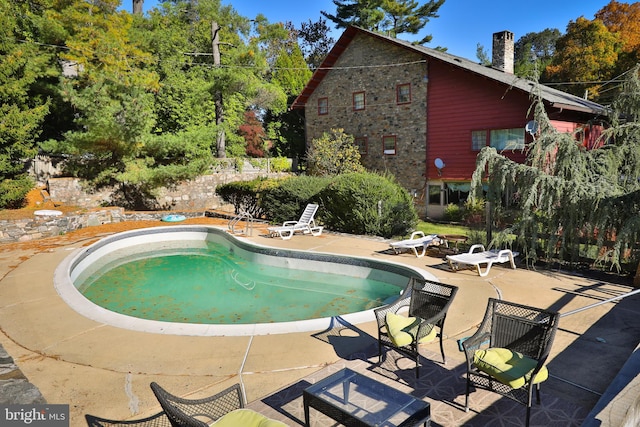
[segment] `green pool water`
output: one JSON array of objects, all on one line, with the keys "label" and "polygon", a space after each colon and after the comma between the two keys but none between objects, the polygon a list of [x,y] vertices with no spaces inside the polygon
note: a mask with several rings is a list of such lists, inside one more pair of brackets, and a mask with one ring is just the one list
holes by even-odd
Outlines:
[{"label": "green pool water", "polygon": [[360,278],[331,273],[320,273],[312,271],[281,268],[249,262],[219,244],[208,242],[202,248],[174,248],[131,254],[129,250],[116,250],[105,264],[84,277],[76,279],[75,284],[85,297],[94,303],[114,312],[145,319],[184,323],[219,324],[249,324],[293,321],[335,316],[367,310],[382,305],[385,301],[398,295],[399,287],[369,278]]}]

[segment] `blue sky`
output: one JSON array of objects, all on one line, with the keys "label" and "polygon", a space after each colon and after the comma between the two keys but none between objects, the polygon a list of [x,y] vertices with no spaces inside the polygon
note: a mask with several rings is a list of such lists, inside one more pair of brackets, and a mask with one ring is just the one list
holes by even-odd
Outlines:
[{"label": "blue sky", "polygon": [[[449,53],[475,60],[477,43],[483,45],[487,53],[491,53],[492,34],[499,31],[507,30],[513,32],[515,40],[530,32],[539,32],[547,28],[557,28],[564,34],[568,23],[582,16],[588,19],[593,19],[596,12],[609,3],[609,0],[540,0],[533,2],[523,2],[511,0],[447,0],[439,10],[439,17],[430,20],[423,32],[434,36],[428,47],[446,46]],[[297,27],[301,22],[316,21],[321,17],[320,10],[335,14],[335,6],[331,0],[222,0],[222,4],[231,5],[242,15],[250,19],[261,13],[271,22],[292,21]],[[145,11],[157,5],[158,0],[144,0]],[[132,11],[132,0],[122,0],[122,8]],[[412,41],[422,37],[422,32],[419,36],[401,35],[400,38]],[[342,32],[334,29],[331,35],[336,40]],[[625,4],[633,1],[620,1]],[[332,22],[327,23],[333,29]]]}]

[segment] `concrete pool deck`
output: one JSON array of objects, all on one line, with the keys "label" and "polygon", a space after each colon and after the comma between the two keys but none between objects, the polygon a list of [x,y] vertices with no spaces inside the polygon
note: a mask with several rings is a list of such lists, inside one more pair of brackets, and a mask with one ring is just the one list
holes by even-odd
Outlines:
[{"label": "concrete pool deck", "polygon": [[[375,347],[377,334],[374,321],[345,328],[340,325],[328,325],[325,331],[242,337],[198,337],[152,334],[120,329],[92,321],[76,313],[64,303],[53,288],[53,270],[74,250],[93,242],[105,233],[98,225],[91,236],[60,236],[41,246],[13,244],[0,248],[0,343],[32,384],[36,386],[49,403],[70,404],[71,426],[85,425],[85,413],[113,419],[134,419],[157,412],[159,407],[149,387],[154,380],[175,394],[191,397],[210,395],[234,383],[242,382],[249,405],[263,405],[266,398],[306,378],[312,378],[345,363],[362,363]],[[447,365],[458,378],[463,356],[458,350],[457,339],[470,335],[481,319],[489,296],[552,309],[564,313],[631,291],[629,285],[544,270],[535,271],[494,266],[487,277],[479,277],[472,269],[451,273],[440,255],[417,258],[411,253],[392,255],[387,241],[324,232],[321,236],[296,236],[290,240],[266,237],[266,231],[255,229],[249,239],[261,245],[385,259],[414,266],[430,272],[443,282],[459,286],[460,290],[450,310],[445,328]],[[543,394],[558,396],[577,408],[570,424],[579,425],[600,398],[640,341],[640,298],[634,296],[615,303],[609,303],[562,319],[549,364],[553,376],[543,387]],[[458,407],[441,417],[432,409],[432,416],[441,425],[475,424]],[[598,416],[610,419],[600,425],[616,425],[620,405],[612,404]],[[185,223],[213,224],[209,218],[193,218]],[[340,330],[341,340],[330,339],[331,329]],[[437,348],[424,345],[426,354]]]}]

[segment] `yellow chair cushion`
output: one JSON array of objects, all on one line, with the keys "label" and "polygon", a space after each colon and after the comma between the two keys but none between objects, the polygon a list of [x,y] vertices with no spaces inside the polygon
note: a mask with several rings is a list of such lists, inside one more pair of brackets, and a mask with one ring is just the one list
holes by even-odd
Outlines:
[{"label": "yellow chair cushion", "polygon": [[[392,313],[391,312],[386,314],[385,320],[388,334],[395,346],[402,347],[410,344],[413,342],[414,338],[412,334],[408,332],[419,324],[420,320],[415,317],[409,317]],[[437,334],[436,329],[432,328],[431,332],[419,341],[421,343],[432,341],[436,338]]]},{"label": "yellow chair cushion", "polygon": [[[474,360],[473,362],[477,369],[491,376],[504,384],[516,389],[520,388],[526,384],[531,378],[531,374],[537,365],[537,361],[521,354],[504,348],[488,348],[490,349],[478,350],[474,353]],[[536,375],[533,382],[535,384],[545,381],[548,377],[548,371],[545,365]]]},{"label": "yellow chair cushion", "polygon": [[221,427],[288,427],[283,422],[270,419],[259,413],[249,409],[237,409],[227,414],[210,424],[210,426]]}]

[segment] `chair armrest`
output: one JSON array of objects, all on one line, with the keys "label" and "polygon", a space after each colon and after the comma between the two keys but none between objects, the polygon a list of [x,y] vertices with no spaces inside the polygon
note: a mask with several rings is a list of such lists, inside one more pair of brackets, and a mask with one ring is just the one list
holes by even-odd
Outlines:
[{"label": "chair armrest", "polygon": [[297,221],[285,221],[283,224],[283,226],[289,226],[296,225],[297,223]]},{"label": "chair armrest", "polygon": [[403,297],[390,304],[374,309],[374,312],[379,329],[386,326],[386,314],[391,312],[392,313],[398,313],[401,309],[405,307],[409,307],[409,297]]},{"label": "chair armrest", "polygon": [[511,250],[509,249],[502,249],[504,250],[500,250],[497,255],[499,259],[500,258],[504,256],[505,256],[510,259],[514,258],[513,257],[513,254]]},{"label": "chair armrest", "polygon": [[485,249],[484,245],[480,244],[475,244],[471,246],[468,252],[469,253],[473,253],[476,249],[480,249],[479,252],[484,252],[485,250]]},{"label": "chair armrest", "polygon": [[411,240],[412,240],[418,236],[418,238],[422,238],[426,236],[425,235],[424,232],[420,231],[415,231],[411,234],[410,239]]},{"label": "chair armrest", "polygon": [[490,333],[486,332],[484,333],[477,333],[468,338],[461,343],[465,353],[470,354],[481,348],[483,344],[487,343],[491,337]]}]

